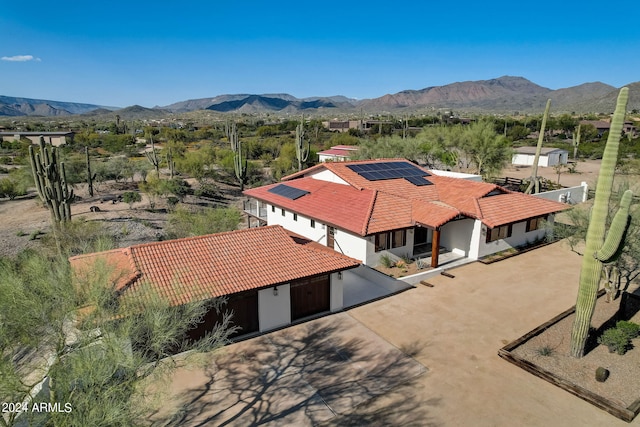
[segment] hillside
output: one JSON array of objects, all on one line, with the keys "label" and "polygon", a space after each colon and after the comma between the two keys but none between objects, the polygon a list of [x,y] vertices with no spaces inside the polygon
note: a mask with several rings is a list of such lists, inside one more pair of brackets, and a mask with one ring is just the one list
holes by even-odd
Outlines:
[{"label": "hillside", "polygon": [[81,114],[102,108],[113,110],[113,107],[107,107],[91,104],[35,99],[14,97],[4,96],[0,95],[0,116],[66,116],[76,114]]},{"label": "hillside", "polygon": [[[547,100],[551,98],[553,113],[571,112],[580,113],[609,113],[613,110],[618,91],[615,87],[599,82],[591,82],[571,87],[554,90],[540,86],[522,77],[504,76],[495,79],[459,82],[416,90],[405,90],[397,93],[360,101],[340,95],[325,97],[310,97],[300,99],[286,93],[270,94],[231,94],[181,101],[162,107],[147,108],[135,106],[119,109],[95,105],[0,96],[0,116],[58,116],[74,114],[89,114],[99,116],[116,113],[125,118],[141,119],[167,116],[172,113],[183,113],[197,111],[209,111],[219,113],[236,113],[255,114],[279,112],[285,114],[313,113],[320,114],[347,114],[395,112],[426,112],[440,110],[453,110],[471,113],[541,113]],[[627,84],[630,90],[629,110],[640,110],[640,82]]]}]

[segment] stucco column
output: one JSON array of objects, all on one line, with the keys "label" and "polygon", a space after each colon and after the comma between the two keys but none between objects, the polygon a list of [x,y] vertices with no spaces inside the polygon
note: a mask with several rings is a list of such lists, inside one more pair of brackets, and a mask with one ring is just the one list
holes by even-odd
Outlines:
[{"label": "stucco column", "polygon": [[432,268],[438,268],[439,258],[440,235],[440,230],[441,229],[437,228],[433,230],[432,244],[431,265]]}]

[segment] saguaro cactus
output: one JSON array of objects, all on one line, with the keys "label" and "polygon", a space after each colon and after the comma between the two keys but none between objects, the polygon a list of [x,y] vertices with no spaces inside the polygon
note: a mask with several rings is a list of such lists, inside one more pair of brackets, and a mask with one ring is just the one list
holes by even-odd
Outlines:
[{"label": "saguaro cactus", "polygon": [[578,148],[580,144],[581,134],[581,125],[579,124],[573,136],[573,148],[574,148],[573,152],[573,156],[574,160],[577,160],[577,154]]},{"label": "saguaro cactus", "polygon": [[536,151],[534,158],[532,169],[532,173],[529,185],[525,192],[527,194],[536,194],[540,192],[540,179],[538,175],[538,169],[539,157],[540,157],[546,124],[549,114],[551,101],[552,100],[548,99],[546,105],[541,125]]},{"label": "saguaro cactus", "polygon": [[309,156],[310,148],[310,144],[309,140],[305,146],[304,139],[304,115],[299,123],[296,128],[296,156],[298,160],[298,171],[302,170],[302,163],[307,161]]},{"label": "saguaro cactus", "polygon": [[90,160],[89,151],[88,147],[85,147],[86,167],[87,180],[88,188],[88,192],[90,197],[93,197],[94,195],[93,181],[96,177],[96,173],[92,174]]},{"label": "saguaro cactus", "polygon": [[159,180],[160,178],[159,167],[161,161],[159,157],[153,141],[153,137],[150,133],[151,148],[152,147],[151,151],[149,151],[145,152],[145,155],[150,163],[153,165],[157,176]]},{"label": "saguaro cactus", "polygon": [[632,194],[629,190],[624,193],[619,209],[615,216],[607,234],[605,227],[613,184],[616,163],[628,98],[628,87],[620,90],[614,115],[611,123],[610,132],[604,152],[597,184],[594,202],[587,232],[576,306],[576,315],[571,336],[571,356],[578,358],[583,357],[589,330],[596,303],[598,290],[603,268],[603,262],[611,262],[624,244],[624,238],[629,216],[629,209],[632,199]]},{"label": "saguaro cactus", "polygon": [[173,153],[171,148],[168,148],[166,156],[166,161],[169,168],[170,174],[170,179],[173,179],[175,175],[175,162],[173,159]]},{"label": "saguaro cactus", "polygon": [[236,124],[234,122],[231,126],[227,126],[226,131],[232,150],[234,153],[234,168],[236,177],[240,183],[241,191],[243,191],[247,180],[247,170],[248,162],[246,156],[243,156],[241,143],[238,136]]},{"label": "saguaro cactus", "polygon": [[59,161],[57,149],[50,145],[46,145],[42,136],[39,143],[40,150],[37,154],[32,146],[29,147],[30,160],[37,192],[50,211],[53,227],[57,229],[61,222],[71,221],[71,212],[70,205],[74,197],[73,190],[70,190],[67,184],[64,163]]}]

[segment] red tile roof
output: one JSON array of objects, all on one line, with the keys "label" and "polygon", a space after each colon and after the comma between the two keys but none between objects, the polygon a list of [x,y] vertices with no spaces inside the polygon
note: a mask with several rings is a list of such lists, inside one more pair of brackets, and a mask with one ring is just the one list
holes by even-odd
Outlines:
[{"label": "red tile roof", "polygon": [[76,275],[85,271],[100,260],[105,260],[121,278],[116,285],[116,289],[122,291],[122,296],[149,297],[156,294],[174,305],[287,283],[297,279],[357,267],[360,262],[335,252],[317,248],[308,242],[297,241],[281,226],[270,226],[196,237],[137,245],[128,248],[69,258]]},{"label": "red tile roof", "polygon": [[[494,184],[434,175],[425,177],[434,185],[417,186],[402,178],[370,181],[353,171],[347,166],[359,163],[404,162],[417,166],[404,159],[379,159],[319,164],[283,178],[286,185],[311,192],[295,201],[268,192],[269,186],[244,191],[247,195],[361,235],[410,227],[418,223],[431,228],[437,228],[460,215],[478,219],[491,227],[564,210],[568,207],[563,204],[509,191]],[[334,183],[313,178],[313,174],[329,170],[349,185]],[[365,200],[371,200],[370,210],[365,209]],[[427,175],[429,170],[421,168]],[[323,191],[314,190],[314,186]]]}]

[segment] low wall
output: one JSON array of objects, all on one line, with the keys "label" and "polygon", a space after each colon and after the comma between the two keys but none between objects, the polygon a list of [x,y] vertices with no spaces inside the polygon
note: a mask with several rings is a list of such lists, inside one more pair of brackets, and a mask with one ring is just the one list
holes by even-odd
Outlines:
[{"label": "low wall", "polygon": [[580,186],[566,188],[544,192],[542,193],[534,194],[534,196],[546,199],[569,204],[577,204],[586,201],[588,197],[588,185],[583,181]]}]

